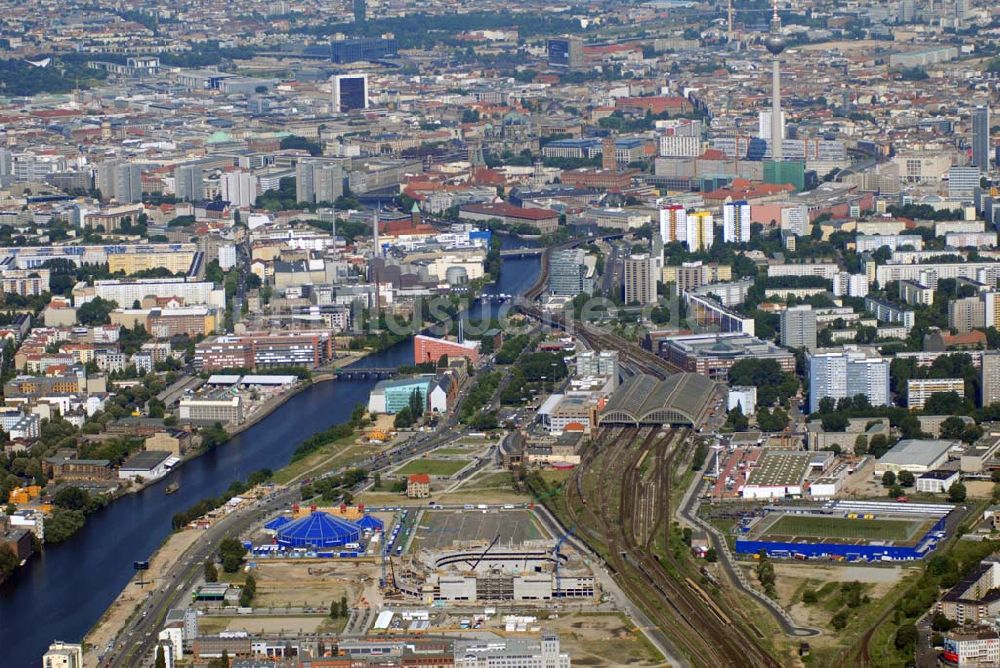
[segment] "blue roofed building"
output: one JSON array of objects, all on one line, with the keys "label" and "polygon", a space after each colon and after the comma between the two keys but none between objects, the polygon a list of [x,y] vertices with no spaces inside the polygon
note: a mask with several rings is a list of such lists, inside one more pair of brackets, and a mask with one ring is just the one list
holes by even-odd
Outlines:
[{"label": "blue roofed building", "polygon": [[278,529],[277,538],[278,545],[288,548],[306,547],[319,548],[339,547],[352,543],[356,543],[361,539],[362,528],[357,524],[322,511],[318,511],[286,524]]}]

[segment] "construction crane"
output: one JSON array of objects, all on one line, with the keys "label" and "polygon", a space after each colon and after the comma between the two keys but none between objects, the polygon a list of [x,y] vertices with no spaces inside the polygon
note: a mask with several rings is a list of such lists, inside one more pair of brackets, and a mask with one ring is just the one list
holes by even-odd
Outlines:
[{"label": "construction crane", "polygon": [[561,592],[561,583],[559,574],[560,566],[560,550],[562,546],[575,530],[575,526],[573,526],[562,536],[558,540],[554,547],[552,552],[555,565],[555,572],[556,586],[555,593]]},{"label": "construction crane", "polygon": [[498,531],[496,535],[492,541],[485,549],[480,555],[471,568],[472,571],[475,571],[478,566],[481,562],[485,556],[498,542],[500,538],[500,532]]}]

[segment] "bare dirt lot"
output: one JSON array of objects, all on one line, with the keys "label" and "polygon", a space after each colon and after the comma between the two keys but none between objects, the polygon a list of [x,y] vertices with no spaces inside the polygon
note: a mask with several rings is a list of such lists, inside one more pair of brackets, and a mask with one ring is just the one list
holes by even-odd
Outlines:
[{"label": "bare dirt lot", "polygon": [[350,605],[356,605],[366,584],[377,580],[379,576],[377,566],[371,563],[333,560],[318,562],[272,561],[263,560],[258,562],[254,572],[257,582],[256,596],[253,603],[254,607],[273,608],[306,606],[328,609],[333,601],[339,601],[342,596],[346,596]]},{"label": "bare dirt lot", "polygon": [[544,629],[557,632],[560,637],[561,649],[571,654],[573,665],[601,667],[634,666],[660,666],[667,665],[632,624],[619,613],[574,613],[561,615],[557,618],[549,618],[540,624]]}]

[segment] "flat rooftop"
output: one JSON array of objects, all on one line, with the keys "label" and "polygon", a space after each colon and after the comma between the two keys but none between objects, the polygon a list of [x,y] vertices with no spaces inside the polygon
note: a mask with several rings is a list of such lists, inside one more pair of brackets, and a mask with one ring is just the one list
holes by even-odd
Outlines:
[{"label": "flat rooftop", "polygon": [[953,441],[930,439],[904,439],[899,442],[879,459],[879,463],[887,463],[902,466],[906,465],[917,466],[931,466],[943,455],[947,453],[954,445]]},{"label": "flat rooftop", "polygon": [[750,473],[748,484],[765,487],[793,486],[802,484],[813,453],[809,452],[780,452],[767,450],[758,461],[756,468]]}]

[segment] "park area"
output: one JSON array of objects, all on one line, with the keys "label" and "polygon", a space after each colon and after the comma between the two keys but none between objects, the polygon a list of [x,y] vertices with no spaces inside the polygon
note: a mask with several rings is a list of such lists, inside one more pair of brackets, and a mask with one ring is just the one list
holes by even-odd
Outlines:
[{"label": "park area", "polygon": [[465,460],[421,459],[414,459],[396,470],[396,474],[403,475],[426,474],[432,476],[448,477],[453,475],[467,466],[469,462]]},{"label": "park area", "polygon": [[834,517],[819,515],[786,515],[781,516],[768,526],[762,528],[759,533],[760,539],[772,541],[791,540],[797,538],[808,538],[863,541],[867,542],[879,540],[898,542],[904,542],[913,539],[927,522],[926,518],[912,519],[873,519]]}]

